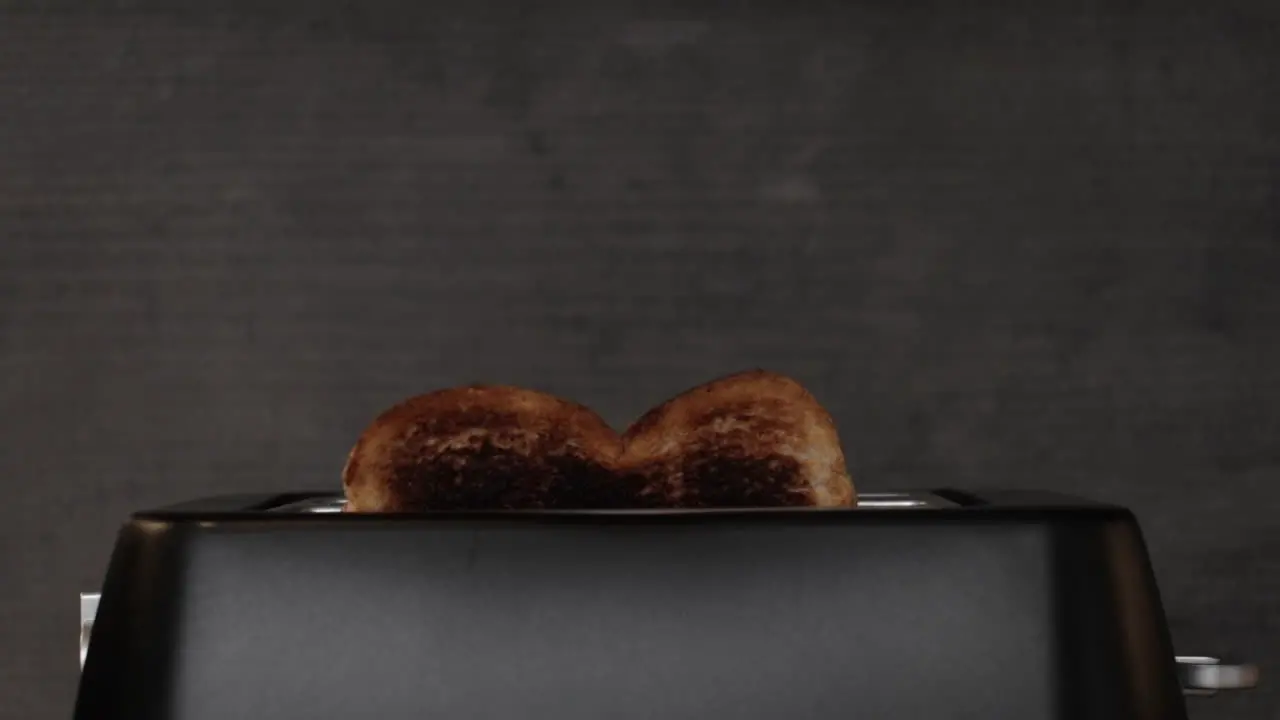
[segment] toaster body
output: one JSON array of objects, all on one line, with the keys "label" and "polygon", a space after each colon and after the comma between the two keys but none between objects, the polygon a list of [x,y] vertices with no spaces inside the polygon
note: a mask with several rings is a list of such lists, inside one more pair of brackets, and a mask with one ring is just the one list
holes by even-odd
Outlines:
[{"label": "toaster body", "polygon": [[75,720],[332,720],[356,718],[387,720],[671,720],[1008,718],[1012,720],[1185,720],[1186,711],[1163,610],[1139,526],[1126,509],[1042,493],[936,491],[864,497],[859,509],[464,513],[365,515],[337,513],[331,495],[215,498],[137,514],[121,530],[106,577],[78,692]]}]

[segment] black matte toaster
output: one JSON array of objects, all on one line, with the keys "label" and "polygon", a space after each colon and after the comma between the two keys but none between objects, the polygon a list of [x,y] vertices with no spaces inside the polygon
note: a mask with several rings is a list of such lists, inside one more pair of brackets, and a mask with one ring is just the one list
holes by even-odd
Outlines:
[{"label": "black matte toaster", "polygon": [[75,720],[678,720],[922,720],[928,718],[1039,720],[1186,720],[1185,693],[1252,685],[1255,671],[1208,658],[1176,658],[1139,526],[1126,509],[1047,493],[936,491],[863,495],[857,509],[588,512],[492,512],[372,515],[339,513],[341,499],[321,493],[208,499],[137,514],[121,529],[101,594],[82,598],[82,670]]}]

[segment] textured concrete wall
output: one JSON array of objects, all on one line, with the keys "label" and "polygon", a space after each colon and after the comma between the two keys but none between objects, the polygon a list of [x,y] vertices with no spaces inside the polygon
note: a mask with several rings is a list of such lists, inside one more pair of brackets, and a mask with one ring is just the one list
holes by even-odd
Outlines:
[{"label": "textured concrete wall", "polygon": [[[944,485],[1052,488],[1131,505],[1144,523],[1181,651],[1233,653],[1280,667],[1280,18],[1275,3],[1111,4],[1019,12],[984,2],[895,11],[887,4],[761,2],[663,10],[610,2],[266,3],[243,1],[168,7],[143,2],[0,4],[0,584],[0,718],[67,718],[75,685],[75,593],[99,582],[116,526],[129,510],[206,493],[335,485],[347,446],[377,410],[409,393],[476,379],[532,385],[588,402],[620,425],[671,393],[728,370],[764,365],[797,375],[834,411],[864,489]],[[1196,704],[1195,718],[1273,719],[1280,695],[1271,689]]]}]

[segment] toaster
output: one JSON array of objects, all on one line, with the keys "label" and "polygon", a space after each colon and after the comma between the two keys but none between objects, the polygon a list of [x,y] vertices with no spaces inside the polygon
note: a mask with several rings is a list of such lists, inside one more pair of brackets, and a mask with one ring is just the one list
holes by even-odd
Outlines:
[{"label": "toaster", "polygon": [[1185,696],[1253,686],[1257,668],[1206,657],[1175,655],[1141,531],[1132,513],[1121,507],[1054,494],[1013,491],[971,492],[939,490],[861,495],[857,509],[793,509],[459,512],[393,515],[342,513],[342,498],[329,493],[217,497],[136,513],[120,530],[101,592],[82,595],[81,670],[75,720],[409,720],[575,720],[840,719],[1186,720]]}]

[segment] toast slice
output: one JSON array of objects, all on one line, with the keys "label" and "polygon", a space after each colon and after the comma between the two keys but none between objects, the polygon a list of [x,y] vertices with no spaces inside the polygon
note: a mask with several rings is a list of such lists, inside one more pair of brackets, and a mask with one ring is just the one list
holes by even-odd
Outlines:
[{"label": "toast slice", "polygon": [[855,505],[856,495],[832,418],[807,390],[794,380],[780,374],[759,370],[734,374],[688,390],[647,412],[624,433],[621,466],[642,476],[640,504],[690,508],[799,506],[842,507]]},{"label": "toast slice", "polygon": [[634,492],[625,492],[616,478],[615,463],[621,452],[621,438],[597,414],[582,406],[541,392],[505,386],[472,386],[445,390],[411,398],[381,414],[361,436],[349,456],[342,476],[349,512],[408,512],[432,510],[545,509],[625,506]]},{"label": "toast slice", "polygon": [[842,507],[854,505],[856,496],[832,418],[798,382],[773,372],[751,371],[722,378],[687,391],[650,410],[620,436],[596,414],[583,406],[540,392],[505,386],[474,386],[445,390],[411,398],[383,413],[363,433],[350,454],[342,476],[349,512],[418,512],[436,510],[599,509],[815,506]]}]

